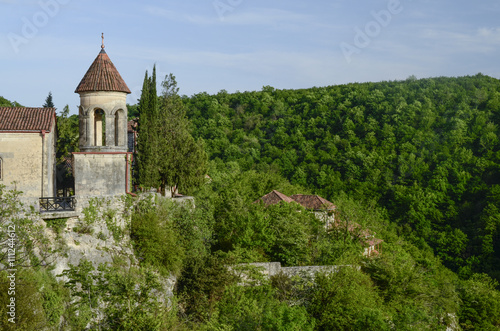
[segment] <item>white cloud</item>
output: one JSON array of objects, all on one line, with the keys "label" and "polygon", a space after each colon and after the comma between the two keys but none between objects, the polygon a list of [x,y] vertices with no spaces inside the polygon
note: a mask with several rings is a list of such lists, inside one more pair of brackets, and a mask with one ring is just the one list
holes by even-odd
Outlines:
[{"label": "white cloud", "polygon": [[466,31],[457,29],[452,31],[447,29],[427,29],[422,36],[424,40],[434,41],[435,48],[446,54],[453,52],[454,53],[486,53],[498,51],[498,47],[500,43],[500,28],[481,28],[469,31]]},{"label": "white cloud", "polygon": [[294,23],[302,25],[312,21],[313,17],[311,16],[284,10],[268,8],[254,8],[250,10],[242,10],[226,16],[223,23],[226,23],[236,25],[273,25],[279,23]]},{"label": "white cloud", "polygon": [[164,18],[170,20],[191,23],[199,25],[253,25],[266,26],[287,23],[293,23],[301,26],[314,21],[312,16],[279,9],[269,8],[248,8],[236,7],[222,15],[218,15],[217,11],[214,8],[213,15],[209,16],[186,14],[154,6],[146,6],[145,11],[150,15]]},{"label": "white cloud", "polygon": [[484,38],[488,40],[493,43],[500,43],[500,27],[495,27],[497,28],[482,28],[478,29],[477,33],[478,37]]},{"label": "white cloud", "polygon": [[175,11],[153,6],[146,6],[145,11],[150,15],[159,17],[174,21],[182,22],[186,22],[201,25],[212,24],[217,23],[216,16],[212,17],[206,17],[199,15],[191,15],[180,13]]}]

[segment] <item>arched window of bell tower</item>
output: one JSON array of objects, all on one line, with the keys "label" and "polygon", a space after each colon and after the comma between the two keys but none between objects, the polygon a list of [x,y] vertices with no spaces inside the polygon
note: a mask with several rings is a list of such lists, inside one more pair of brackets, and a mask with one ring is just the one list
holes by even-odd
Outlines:
[{"label": "arched window of bell tower", "polygon": [[106,131],[105,124],[105,112],[101,109],[96,109],[94,112],[94,146],[105,146],[105,129]]}]

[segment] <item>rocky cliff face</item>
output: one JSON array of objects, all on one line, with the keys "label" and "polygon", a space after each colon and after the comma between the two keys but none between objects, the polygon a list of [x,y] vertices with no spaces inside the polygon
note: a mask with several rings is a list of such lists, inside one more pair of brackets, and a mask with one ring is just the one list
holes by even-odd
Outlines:
[{"label": "rocky cliff face", "polygon": [[[140,262],[135,258],[130,237],[131,214],[133,207],[133,201],[124,196],[118,197],[77,197],[77,209],[74,213],[66,214],[60,214],[61,218],[55,218],[59,214],[40,215],[40,221],[45,224],[45,234],[49,238],[51,246],[56,252],[47,259],[46,263],[52,266],[51,271],[56,277],[71,265],[78,265],[82,259],[90,260],[96,269],[100,264],[111,264],[113,260],[119,257],[124,260],[130,265],[135,266]],[[171,297],[175,281],[175,276],[163,280],[166,296]],[[63,281],[66,277],[60,277]]]}]

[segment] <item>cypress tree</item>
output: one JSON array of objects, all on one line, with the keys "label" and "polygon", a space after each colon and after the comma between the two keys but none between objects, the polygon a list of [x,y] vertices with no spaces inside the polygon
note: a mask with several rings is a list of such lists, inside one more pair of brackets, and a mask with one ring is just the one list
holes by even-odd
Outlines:
[{"label": "cypress tree", "polygon": [[156,85],[156,68],[154,67],[150,78],[147,72],[144,79],[143,88],[138,107],[139,112],[136,163],[137,161],[137,182],[145,188],[160,187],[162,192],[169,186],[172,190],[179,188],[183,190],[188,190],[203,183],[207,168],[207,156],[202,147],[201,143],[196,141],[191,135],[189,129],[189,123],[182,100],[179,95],[175,77],[171,74],[162,82],[163,90],[162,96],[158,99]]},{"label": "cypress tree", "polygon": [[159,182],[158,174],[155,168],[156,157],[155,157],[157,141],[155,135],[155,116],[157,105],[156,87],[152,84],[156,84],[156,72],[154,67],[152,77],[149,77],[147,70],[145,76],[141,96],[138,107],[139,117],[137,129],[138,133],[137,140],[137,150],[136,154],[137,170],[137,182],[142,186],[146,188],[157,187]]},{"label": "cypress tree", "polygon": [[43,106],[44,107],[54,108],[53,100],[52,99],[52,95],[50,91],[47,97]]}]

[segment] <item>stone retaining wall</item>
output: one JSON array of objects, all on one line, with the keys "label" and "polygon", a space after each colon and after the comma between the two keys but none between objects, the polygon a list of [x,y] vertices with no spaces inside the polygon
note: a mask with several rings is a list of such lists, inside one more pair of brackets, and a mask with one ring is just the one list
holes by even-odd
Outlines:
[{"label": "stone retaining wall", "polygon": [[[334,273],[338,272],[341,268],[345,267],[349,267],[359,269],[359,266],[343,265],[319,266],[306,266],[286,267],[282,267],[280,262],[270,262],[266,263],[254,263],[240,264],[237,266],[243,267],[247,266],[253,269],[258,271],[267,278],[277,275],[281,273],[286,275],[290,277],[298,276],[308,278],[314,278],[317,273],[323,273],[327,274]],[[242,269],[240,275],[247,279],[248,269]],[[241,268],[231,268],[232,270],[239,269]]]}]

